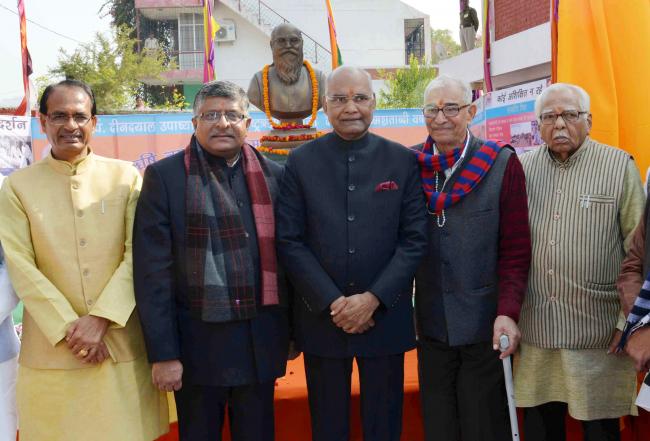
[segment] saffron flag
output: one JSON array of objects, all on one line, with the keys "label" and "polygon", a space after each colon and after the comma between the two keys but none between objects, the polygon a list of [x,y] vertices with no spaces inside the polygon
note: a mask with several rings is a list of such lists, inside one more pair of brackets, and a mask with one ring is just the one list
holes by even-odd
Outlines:
[{"label": "saffron flag", "polygon": [[205,83],[212,81],[216,78],[214,67],[214,55],[215,57],[214,42],[215,36],[220,27],[212,15],[212,6],[213,0],[203,0],[204,47],[204,58],[203,81]]},{"label": "saffron flag", "polygon": [[339,46],[338,47],[337,37],[334,19],[331,6],[330,0],[326,0],[326,3],[328,15],[328,26],[330,39],[330,43],[332,62],[332,70],[343,64],[342,58]]},{"label": "saffron flag", "polygon": [[578,84],[591,95],[591,112],[593,116],[593,127],[590,134],[594,139],[624,149],[634,157],[642,175],[646,175],[650,162],[650,150],[646,147],[650,136],[650,119],[647,114],[650,101],[650,89],[647,85],[650,69],[650,0],[627,0],[623,2],[616,0],[566,0],[559,3],[558,30],[557,81]]},{"label": "saffron flag", "polygon": [[551,12],[550,16],[551,26],[551,82],[556,84],[557,80],[557,66],[558,44],[558,28],[559,8],[559,4],[560,0],[551,0]]},{"label": "saffron flag", "polygon": [[20,36],[22,60],[23,79],[24,89],[24,97],[15,112],[16,115],[30,115],[31,107],[29,100],[30,92],[29,77],[32,73],[32,61],[27,47],[26,26],[26,20],[24,0],[18,0],[18,11],[20,26]]},{"label": "saffron flag", "polygon": [[485,0],[483,2],[483,59],[484,83],[486,92],[491,92],[493,88],[491,76],[491,46],[490,23],[490,14],[489,1]]}]

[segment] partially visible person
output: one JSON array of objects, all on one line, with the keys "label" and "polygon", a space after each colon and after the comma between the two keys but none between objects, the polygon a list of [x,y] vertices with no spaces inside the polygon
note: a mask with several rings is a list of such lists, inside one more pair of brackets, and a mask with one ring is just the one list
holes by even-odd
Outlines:
[{"label": "partially visible person", "polygon": [[149,33],[148,37],[145,39],[144,46],[144,50],[146,55],[155,55],[156,53],[159,49],[159,42],[155,37],[153,33]]},{"label": "partially visible person", "polygon": [[502,334],[509,336],[510,348],[500,356],[508,356],[516,350],[521,335],[517,323],[527,280],[530,262],[530,246],[525,181],[522,167],[511,146],[477,138],[467,129],[476,112],[469,85],[450,76],[439,76],[430,82],[425,91],[423,110],[428,136],[424,143],[413,147],[419,161],[422,186],[427,197],[428,251],[415,275],[415,296],[420,390],[426,441],[500,441],[510,438],[503,371],[497,345]]},{"label": "partially visible person", "polygon": [[474,49],[476,42],[476,34],[479,24],[477,13],[475,9],[469,6],[469,0],[461,0],[460,23],[460,31],[461,51],[464,52]]},{"label": "partially visible person", "polygon": [[643,208],[643,189],[638,171],[631,156],[622,150],[599,143],[589,137],[592,124],[589,95],[581,88],[571,84],[557,83],[545,89],[535,102],[535,112],[541,127],[541,135],[545,144],[521,157],[526,177],[533,248],[533,255],[529,283],[521,314],[522,343],[515,365],[515,392],[517,405],[525,408],[524,428],[527,441],[556,441],[565,439],[565,413],[581,421],[586,440],[616,440],[620,438],[619,417],[635,413],[636,377],[631,359],[610,354],[621,336],[616,324],[622,327],[622,314],[615,284],[628,245]]},{"label": "partially visible person", "polygon": [[231,82],[215,81],[204,84],[195,97],[192,120],[194,132],[184,150],[149,166],[146,170],[134,226],[134,266],[136,295],[154,382],[162,390],[175,392],[181,441],[221,440],[227,407],[232,441],[272,441],[274,437],[274,389],[276,379],[284,375],[289,348],[288,291],[276,257],[274,207],[283,171],[281,166],[266,158],[245,141],[250,121],[248,99],[243,89]]},{"label": "partially visible person", "polygon": [[[16,441],[17,415],[15,396],[15,388],[18,365],[18,353],[21,346],[17,336],[12,318],[12,312],[18,303],[18,299],[13,291],[4,260],[4,255],[0,247],[0,441]],[[0,184],[5,178],[0,176]]]},{"label": "partially visible person", "polygon": [[[646,234],[650,221],[650,203],[646,202],[644,214],[634,232],[627,255],[622,264],[616,285],[624,314],[628,317],[623,337],[619,344],[619,349],[624,349],[626,354],[633,360],[636,370],[643,373],[650,369],[650,316],[647,316],[650,312],[650,241]],[[646,375],[644,382],[635,403],[650,412],[650,375]]]},{"label": "partially visible person", "polygon": [[116,441],[153,441],[168,430],[167,399],[152,383],[134,298],[132,274],[131,239],[135,207],[141,184],[140,175],[130,163],[98,156],[91,151],[90,142],[96,123],[96,107],[92,90],[84,82],[67,80],[46,87],[40,102],[40,125],[52,147],[49,155],[37,163],[13,173],[6,179],[0,193],[0,238],[14,289],[24,303],[23,332],[17,388],[17,400],[20,418],[20,439],[24,441]]},{"label": "partially visible person", "polygon": [[143,98],[139,96],[137,97],[136,98],[136,102],[134,110],[139,111],[143,111],[150,110],[146,105]]}]

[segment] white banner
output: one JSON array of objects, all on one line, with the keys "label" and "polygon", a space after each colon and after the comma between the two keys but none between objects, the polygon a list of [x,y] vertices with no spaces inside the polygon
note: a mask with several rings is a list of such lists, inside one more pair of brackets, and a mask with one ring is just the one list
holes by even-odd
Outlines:
[{"label": "white banner", "polygon": [[17,169],[30,165],[33,161],[31,133],[30,127],[31,117],[25,117],[0,115],[0,173],[5,176]]}]

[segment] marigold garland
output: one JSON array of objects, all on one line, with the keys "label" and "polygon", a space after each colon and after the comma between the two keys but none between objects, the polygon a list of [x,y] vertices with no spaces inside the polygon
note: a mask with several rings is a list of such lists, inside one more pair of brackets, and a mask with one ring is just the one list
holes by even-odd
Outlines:
[{"label": "marigold garland", "polygon": [[273,149],[268,147],[262,146],[258,146],[257,150],[263,153],[267,153],[281,155],[285,156],[290,154],[290,149]]},{"label": "marigold garland", "polygon": [[262,72],[263,92],[263,99],[264,111],[271,126],[277,130],[287,130],[311,128],[317,118],[319,94],[318,83],[314,70],[308,60],[303,60],[303,64],[307,70],[309,74],[312,90],[312,108],[311,117],[308,124],[282,123],[276,123],[271,115],[270,107],[268,74],[269,74],[270,65],[265,65]]},{"label": "marigold garland", "polygon": [[265,135],[260,138],[260,142],[263,143],[264,141],[279,142],[309,141],[317,138],[320,136],[322,136],[320,132],[316,132],[318,133],[314,133],[295,135],[282,136],[272,135]]}]

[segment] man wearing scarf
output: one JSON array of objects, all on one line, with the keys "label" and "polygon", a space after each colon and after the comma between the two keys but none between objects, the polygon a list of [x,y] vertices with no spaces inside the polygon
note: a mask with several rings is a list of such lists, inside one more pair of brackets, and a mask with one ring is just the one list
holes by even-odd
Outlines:
[{"label": "man wearing scarf", "polygon": [[181,440],[220,440],[226,406],[233,440],[274,440],[273,396],[275,379],[285,374],[289,333],[284,284],[279,276],[275,251],[275,222],[273,205],[282,171],[280,166],[266,159],[244,141],[251,121],[248,115],[249,101],[244,91],[237,85],[223,80],[204,84],[196,96],[193,107],[195,132],[185,150],[147,167],[137,209],[134,231],[134,269],[136,296],[154,383],[162,390],[175,392]]},{"label": "man wearing scarf", "polygon": [[[622,264],[620,273],[617,280],[617,289],[623,311],[627,317],[626,323],[623,334],[618,346],[619,351],[624,350],[633,359],[637,372],[647,372],[650,368],[650,239],[645,235],[650,223],[650,204],[646,202],[644,214],[634,232],[627,255]],[[635,403],[650,412],[650,375],[646,375],[644,382]]]},{"label": "man wearing scarf", "polygon": [[[440,76],[430,82],[425,92],[423,111],[429,135],[424,143],[413,148],[420,166],[422,185],[427,198],[429,252],[417,270],[415,295],[418,342],[419,377],[425,436],[426,441],[455,441],[488,440],[501,441],[510,437],[501,358],[515,352],[520,336],[517,322],[526,285],[530,261],[530,239],[524,174],[520,163],[511,147],[497,142],[478,139],[467,128],[477,110],[471,102],[471,89],[464,83],[448,76]],[[497,344],[502,333],[509,337],[511,347],[499,356]]]}]

